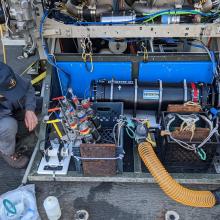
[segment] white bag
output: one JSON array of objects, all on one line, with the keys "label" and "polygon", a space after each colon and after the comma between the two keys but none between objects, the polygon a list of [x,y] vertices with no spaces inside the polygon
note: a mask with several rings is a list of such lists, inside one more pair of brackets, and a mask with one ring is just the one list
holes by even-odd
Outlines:
[{"label": "white bag", "polygon": [[17,189],[10,191],[0,196],[0,220],[40,220],[40,217],[37,208],[35,193],[35,185],[31,184],[31,185],[22,186],[17,188]]}]

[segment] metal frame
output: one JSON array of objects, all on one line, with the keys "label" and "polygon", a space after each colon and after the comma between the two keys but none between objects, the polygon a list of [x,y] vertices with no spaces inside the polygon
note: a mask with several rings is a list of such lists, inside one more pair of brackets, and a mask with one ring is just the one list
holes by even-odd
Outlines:
[{"label": "metal frame", "polygon": [[[152,61],[156,62],[165,61],[207,61],[211,60],[207,53],[204,52],[200,53],[185,53],[181,52],[177,53],[168,53],[170,52],[162,53],[155,53],[149,52],[148,55],[148,60],[146,61]],[[112,57],[112,55],[98,54],[94,54],[93,57],[93,61],[96,62],[133,62],[131,63],[144,61],[143,56],[143,54],[139,54],[138,56],[134,55],[118,55],[114,54]],[[55,53],[56,61],[67,61],[65,62],[71,61],[73,62],[82,61],[82,57],[81,54],[67,54],[57,53],[56,55]],[[215,54],[218,55],[218,53]]]},{"label": "metal frame", "polygon": [[[32,169],[32,165],[35,163],[37,156],[38,155],[39,155],[40,146],[42,142],[45,138],[46,132],[46,124],[41,122],[38,136],[38,140],[35,147],[28,165],[26,169],[25,173],[22,180],[22,184],[26,184],[27,182],[29,177],[28,177]],[[47,114],[48,112],[48,106],[50,98],[51,83],[52,67],[48,65],[47,69],[47,73],[46,77],[43,82],[41,94],[42,97],[44,97],[43,99],[42,110],[41,115],[43,116]]]},{"label": "metal frame", "polygon": [[197,24],[171,24],[167,25],[161,24],[149,24],[141,25],[137,24],[117,25],[82,26],[72,25],[66,25],[51,19],[47,19],[45,23],[43,34],[45,38],[82,38],[86,37],[95,38],[141,38],[164,37],[177,37],[190,38],[213,37],[220,37],[220,24],[215,23]]},{"label": "metal frame", "polygon": [[[141,165],[141,160],[139,156],[136,148],[135,147],[133,153],[134,155],[134,172],[125,172],[122,174],[111,177],[86,177],[74,171],[69,171],[66,176],[59,176],[37,175],[37,169],[41,159],[41,154],[39,150],[40,149],[41,141],[45,139],[46,131],[46,125],[43,123],[41,123],[38,141],[34,150],[34,152],[24,176],[22,183],[25,184],[29,181],[33,182],[42,181],[48,181],[71,182],[116,182],[145,183],[155,183],[153,177],[148,173],[142,172]],[[199,174],[193,173],[180,173],[171,175],[179,182],[185,184],[211,184],[215,185],[220,184],[220,174],[211,174],[203,173]],[[187,54],[155,54],[153,53],[149,55],[149,60],[159,61],[163,60],[164,61],[174,60],[178,61],[185,60],[198,60],[200,61],[209,59],[207,54],[203,53]],[[47,72],[47,76],[45,80],[43,85],[44,87],[42,96],[44,97],[43,107],[42,111],[42,115],[47,114],[49,99],[50,101],[50,95],[51,79],[53,68],[48,66]],[[134,56],[130,57],[124,56],[117,56],[117,58],[110,56],[106,56],[94,55],[94,61],[123,61],[133,61],[135,66],[138,61],[143,60],[143,56]],[[56,54],[56,61],[81,61],[81,55],[65,54]]]},{"label": "metal frame", "polygon": [[[161,61],[208,61],[211,59],[210,58],[207,53],[155,53],[149,52],[148,55],[148,61],[160,62]],[[131,55],[128,56],[124,55],[113,55],[115,56],[107,55],[100,55],[98,54],[93,56],[93,62],[131,62],[132,64],[132,79],[134,79],[138,77],[139,71],[139,62],[143,62],[144,60],[143,54],[139,54],[139,56]],[[73,61],[78,62],[82,61],[82,57],[81,54],[55,54],[56,58],[56,61]]]},{"label": "metal frame", "polygon": [[[51,19],[47,19],[44,25],[43,36],[50,41],[60,38],[76,38],[78,39],[87,37],[92,38],[144,38],[167,37],[197,38],[210,37],[216,38],[216,48],[219,49],[220,25],[216,23],[198,24],[171,24],[167,25],[161,24],[139,24],[92,26],[88,26],[66,25]],[[46,133],[46,125],[42,123],[40,127],[40,131],[38,141],[22,182],[24,185],[28,181],[49,181],[72,182],[125,182],[154,183],[153,177],[148,173],[142,173],[141,164],[141,160],[135,147],[134,150],[134,172],[130,173],[125,173],[111,177],[87,177],[70,170],[66,176],[52,176],[38,175],[37,170],[41,157],[41,155],[39,151],[41,142],[45,137]],[[210,60],[209,56],[205,53],[148,53],[148,61],[199,61]],[[220,174],[185,174],[181,173],[172,175],[178,182],[186,184],[220,184]],[[143,60],[143,54],[139,54],[138,56],[128,55],[130,56],[122,55],[119,56],[115,55],[93,55],[93,61],[104,61],[115,62],[119,61],[130,62],[132,63],[132,77],[135,78],[138,76],[139,68],[139,62]],[[44,98],[42,114],[47,114],[47,110],[50,97],[50,88],[51,84],[52,66],[47,71],[47,76],[44,85]],[[82,61],[81,54],[55,54],[56,61]],[[38,42],[38,49],[41,58],[44,58],[42,47],[38,32],[40,21],[40,15],[36,18],[37,26],[35,30],[35,35]]]}]

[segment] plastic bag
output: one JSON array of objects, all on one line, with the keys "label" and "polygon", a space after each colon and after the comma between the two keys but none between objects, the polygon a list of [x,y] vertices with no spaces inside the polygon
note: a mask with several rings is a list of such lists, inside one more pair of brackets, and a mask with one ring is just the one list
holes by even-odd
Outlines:
[{"label": "plastic bag", "polygon": [[17,189],[10,191],[0,196],[0,220],[40,220],[40,217],[37,208],[35,193],[35,185],[31,184],[31,185],[22,186],[17,188]]}]

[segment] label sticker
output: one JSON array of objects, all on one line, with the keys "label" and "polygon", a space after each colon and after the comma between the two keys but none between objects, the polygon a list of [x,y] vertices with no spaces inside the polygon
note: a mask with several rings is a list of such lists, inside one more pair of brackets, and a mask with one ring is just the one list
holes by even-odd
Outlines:
[{"label": "label sticker", "polygon": [[159,100],[159,96],[160,96],[159,90],[143,90],[143,99],[146,100]]}]

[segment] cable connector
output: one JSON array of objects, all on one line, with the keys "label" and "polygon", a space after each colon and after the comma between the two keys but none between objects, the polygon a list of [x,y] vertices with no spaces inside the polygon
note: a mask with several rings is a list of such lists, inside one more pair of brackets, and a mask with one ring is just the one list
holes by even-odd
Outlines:
[{"label": "cable connector", "polygon": [[215,118],[220,117],[220,110],[213,107],[209,110],[213,117],[213,119],[217,119]]},{"label": "cable connector", "polygon": [[148,127],[144,124],[138,124],[135,131],[135,139],[138,144],[142,143],[140,142],[145,142],[148,136],[149,131]]}]

